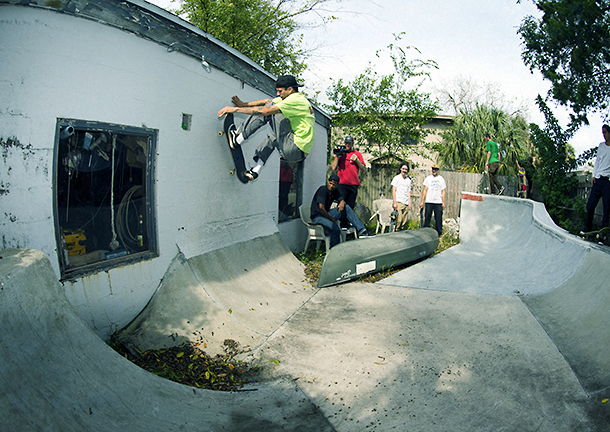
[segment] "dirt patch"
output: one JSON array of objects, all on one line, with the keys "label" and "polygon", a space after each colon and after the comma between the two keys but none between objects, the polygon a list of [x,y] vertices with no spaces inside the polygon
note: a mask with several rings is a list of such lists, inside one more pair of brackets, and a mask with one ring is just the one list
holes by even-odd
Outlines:
[{"label": "dirt patch", "polygon": [[254,377],[259,374],[261,370],[259,366],[236,360],[235,356],[244,352],[239,349],[239,344],[231,339],[224,340],[223,347],[225,353],[211,357],[200,349],[200,344],[186,343],[180,346],[143,352],[134,354],[113,338],[109,345],[121,355],[138,366],[154,374],[172,381],[198,388],[221,391],[238,391],[246,383],[254,381]]}]

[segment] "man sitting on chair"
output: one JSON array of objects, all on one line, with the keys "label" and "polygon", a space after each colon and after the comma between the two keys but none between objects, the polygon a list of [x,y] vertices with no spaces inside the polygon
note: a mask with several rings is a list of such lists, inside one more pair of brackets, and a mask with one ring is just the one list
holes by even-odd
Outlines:
[{"label": "man sitting on chair", "polygon": [[[337,175],[333,174],[329,178],[326,185],[320,187],[313,196],[311,207],[311,218],[312,222],[323,226],[326,232],[330,231],[330,249],[340,242],[341,230],[337,220],[345,219],[354,226],[359,236],[362,237],[370,236],[364,225],[354,213],[350,206],[346,204],[338,189],[339,179]],[[338,203],[337,207],[331,208],[332,203],[336,201]]]}]

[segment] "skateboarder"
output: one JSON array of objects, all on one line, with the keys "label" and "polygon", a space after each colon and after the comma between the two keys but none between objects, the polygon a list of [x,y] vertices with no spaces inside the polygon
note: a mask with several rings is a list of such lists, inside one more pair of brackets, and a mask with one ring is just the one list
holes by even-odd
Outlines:
[{"label": "skateboarder", "polygon": [[600,143],[597,149],[597,155],[592,178],[592,186],[586,206],[587,211],[586,232],[590,232],[592,228],[595,209],[600,198],[602,199],[603,209],[602,228],[608,227],[610,215],[610,127],[606,124],[602,126],[602,131],[604,138],[604,142]]},{"label": "skateboarder", "polygon": [[311,151],[315,137],[315,120],[313,110],[308,100],[299,90],[302,85],[298,84],[294,76],[285,75],[278,78],[276,85],[277,97],[273,99],[265,99],[249,102],[243,102],[237,95],[231,98],[235,106],[227,106],[218,111],[218,117],[231,113],[240,113],[250,115],[240,126],[231,128],[229,132],[229,140],[239,145],[267,123],[272,131],[258,147],[254,156],[255,166],[246,172],[245,176],[251,181],[256,179],[272,152],[277,149],[282,159],[290,163],[297,163],[302,161]]},{"label": "skateboarder", "polygon": [[487,156],[486,163],[486,167],[488,174],[490,185],[490,192],[494,195],[494,189],[496,190],[498,195],[502,194],[505,188],[501,185],[496,176],[500,166],[500,157],[498,144],[496,142],[492,141],[490,136],[487,132],[484,136],[484,139],[486,143],[486,152]]}]

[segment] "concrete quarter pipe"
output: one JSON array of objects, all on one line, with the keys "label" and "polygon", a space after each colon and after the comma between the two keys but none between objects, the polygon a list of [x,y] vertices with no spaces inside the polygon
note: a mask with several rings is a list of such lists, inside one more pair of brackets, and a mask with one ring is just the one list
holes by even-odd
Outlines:
[{"label": "concrete quarter pipe", "polygon": [[[159,293],[189,283],[174,298],[197,295],[205,310],[202,328],[231,327],[253,345],[252,357],[269,364],[264,380],[249,388],[257,391],[227,393],[198,390],[163,380],[134,366],[114,352],[83,323],[67,301],[45,255],[37,251],[12,249],[0,251],[0,320],[3,329],[0,350],[0,431],[115,431],[119,430],[218,431],[490,431],[601,431],[610,430],[609,377],[608,328],[610,259],[606,249],[586,243],[555,227],[539,204],[530,201],[470,194],[462,199],[461,244],[375,284],[351,283],[326,289],[312,289],[304,285],[296,262],[283,247],[246,262],[233,248],[186,260],[177,256]],[[192,298],[186,297],[169,309],[183,321],[193,320]],[[158,312],[143,314],[139,325],[158,333],[161,301],[151,301]],[[276,238],[257,239],[254,248],[278,246]],[[222,276],[226,265],[238,271]],[[227,308],[235,309],[236,317],[227,317]]]}]

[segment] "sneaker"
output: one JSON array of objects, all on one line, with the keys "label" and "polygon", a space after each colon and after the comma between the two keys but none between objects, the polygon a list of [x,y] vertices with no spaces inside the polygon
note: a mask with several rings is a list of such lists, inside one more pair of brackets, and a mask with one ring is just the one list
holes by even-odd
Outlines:
[{"label": "sneaker", "polygon": [[367,230],[360,233],[358,233],[358,237],[360,238],[373,237],[376,235],[371,233]]},{"label": "sneaker", "polygon": [[231,149],[235,149],[238,145],[236,141],[238,134],[235,125],[231,125],[229,128],[228,133],[228,137],[229,145]]}]

